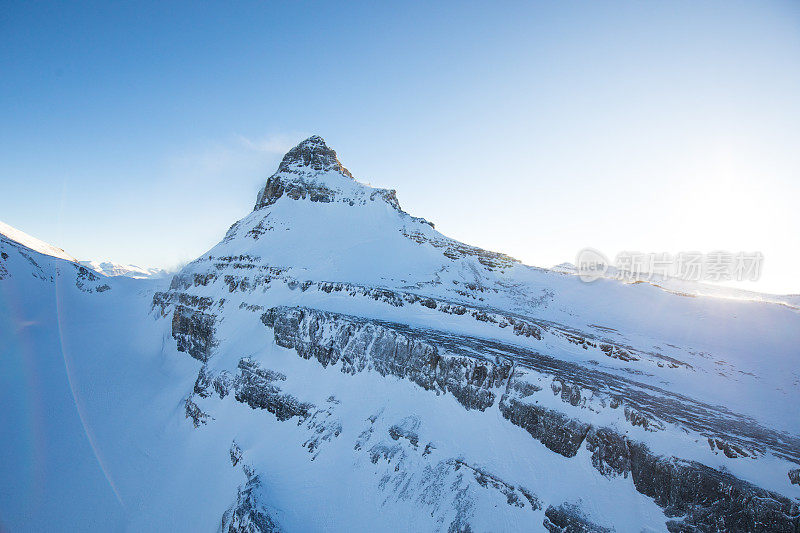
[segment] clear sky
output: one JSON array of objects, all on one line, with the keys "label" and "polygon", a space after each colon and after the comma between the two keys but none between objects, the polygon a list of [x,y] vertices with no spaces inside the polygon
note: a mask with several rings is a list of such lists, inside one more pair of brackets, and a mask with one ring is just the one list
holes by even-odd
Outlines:
[{"label": "clear sky", "polygon": [[800,2],[728,2],[422,2],[83,2],[3,2],[0,8],[0,220],[61,247],[76,257],[167,267],[192,259],[217,243],[230,224],[250,211],[258,189],[288,148],[311,134],[321,134],[359,180],[396,189],[402,206],[411,213],[431,220],[447,235],[545,267],[573,259],[587,245],[612,256],[621,250],[672,252],[699,250],[761,251],[765,257],[763,279],[748,289],[800,293]]}]

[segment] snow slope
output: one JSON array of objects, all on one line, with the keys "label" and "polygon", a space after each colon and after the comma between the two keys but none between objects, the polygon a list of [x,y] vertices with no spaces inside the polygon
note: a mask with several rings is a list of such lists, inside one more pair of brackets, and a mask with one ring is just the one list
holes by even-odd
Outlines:
[{"label": "snow slope", "polygon": [[36,252],[69,261],[75,262],[76,260],[62,249],[54,246],[29,235],[11,226],[0,221],[0,234],[10,240],[20,244]]},{"label": "snow slope", "polygon": [[800,420],[795,409],[800,391],[800,315],[788,305],[677,294],[649,284],[626,284],[606,279],[586,284],[575,277],[524,265],[510,257],[445,238],[428,222],[403,212],[393,191],[368,187],[356,181],[320,137],[312,137],[290,151],[259,193],[253,212],[232,226],[222,241],[169,280],[98,276],[88,269],[1,240],[0,285],[2,292],[0,427],[16,428],[0,445],[2,456],[20,458],[0,465],[0,524],[11,531],[44,530],[56,522],[71,530],[186,531],[737,531],[798,531],[800,487],[790,475],[800,464]]},{"label": "snow slope", "polygon": [[[12,247],[0,240],[6,277],[0,281],[0,325],[0,406],[0,426],[4,429],[0,469],[0,523],[4,531],[192,531],[213,530],[239,480],[229,468],[222,468],[228,459],[221,455],[219,471],[214,471],[214,456],[208,456],[203,446],[192,445],[192,426],[184,424],[180,405],[195,377],[196,365],[186,358],[169,358],[162,350],[164,325],[155,323],[149,313],[153,292],[162,287],[166,280],[135,280],[122,277],[106,279],[82,269],[93,281],[87,284],[79,278],[82,267],[30,251]],[[197,470],[198,463],[206,463],[211,470]],[[214,474],[214,483],[207,483],[208,474]]]}]

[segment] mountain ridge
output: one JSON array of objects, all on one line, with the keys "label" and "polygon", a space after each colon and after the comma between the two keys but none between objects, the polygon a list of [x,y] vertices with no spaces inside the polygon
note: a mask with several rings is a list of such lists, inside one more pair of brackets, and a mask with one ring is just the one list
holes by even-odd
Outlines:
[{"label": "mountain ridge", "polygon": [[36,238],[20,230],[0,221],[0,235],[1,235],[30,249],[37,252],[73,262],[77,262],[77,259],[66,253],[63,249]]}]

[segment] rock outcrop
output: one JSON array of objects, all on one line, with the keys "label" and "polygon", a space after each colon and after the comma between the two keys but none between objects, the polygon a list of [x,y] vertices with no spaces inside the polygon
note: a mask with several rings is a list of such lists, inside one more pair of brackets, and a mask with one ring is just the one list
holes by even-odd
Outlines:
[{"label": "rock outcrop", "polygon": [[296,350],[301,357],[317,359],[323,366],[341,364],[341,372],[353,373],[371,370],[408,379],[426,389],[451,393],[465,408],[483,410],[493,404],[496,398],[496,389],[503,385],[509,374],[512,365],[451,354],[421,339],[413,330],[393,324],[367,320],[313,309],[278,307],[269,310],[261,316],[264,324],[272,328],[278,345]]},{"label": "rock outcrop", "polygon": [[[247,482],[238,488],[236,499],[229,509],[224,512],[219,530],[224,533],[279,533],[281,529],[262,501],[264,488],[259,475],[250,468],[244,464],[243,470],[247,476]],[[241,450],[236,449],[241,459]],[[231,452],[231,457],[234,457],[233,446]],[[234,465],[239,464],[237,459]]]},{"label": "rock outcrop", "polygon": [[614,529],[600,526],[590,521],[577,505],[565,503],[557,507],[549,506],[545,512],[545,519],[543,524],[550,533],[611,533]]},{"label": "rock outcrop", "polygon": [[187,352],[193,357],[203,362],[207,361],[215,344],[214,335],[215,316],[177,304],[174,309],[172,323],[172,336],[177,342],[178,351]]},{"label": "rock outcrop", "polygon": [[[293,200],[306,200],[325,203],[340,201],[350,205],[363,204],[367,201],[381,200],[400,212],[395,190],[349,187],[351,194],[343,194],[337,185],[336,176],[355,182],[352,175],[339,161],[335,152],[327,146],[320,136],[312,136],[302,142],[287,153],[282,160],[276,173],[269,177],[258,195],[254,210],[270,206],[285,196]],[[333,175],[333,181],[318,179],[325,174]]]},{"label": "rock outcrop", "polygon": [[275,415],[281,421],[296,417],[305,418],[314,406],[308,403],[302,402],[293,396],[282,392],[275,382],[286,380],[285,375],[266,369],[262,369],[250,359],[242,359],[239,363],[240,374],[235,381],[234,387],[236,400],[246,404],[253,408],[264,409]]}]

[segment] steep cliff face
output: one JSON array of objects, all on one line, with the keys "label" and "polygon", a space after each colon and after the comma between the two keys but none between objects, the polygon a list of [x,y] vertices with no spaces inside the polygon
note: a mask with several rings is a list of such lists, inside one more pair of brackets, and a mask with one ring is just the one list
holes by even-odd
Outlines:
[{"label": "steep cliff face", "polygon": [[264,324],[273,328],[276,345],[295,349],[301,357],[315,359],[325,366],[338,366],[343,373],[374,371],[384,376],[391,375],[407,379],[426,389],[441,393],[450,392],[465,408],[484,410],[495,402],[497,389],[504,385],[511,371],[511,362],[500,363],[473,357],[456,355],[440,349],[435,343],[427,341],[416,332],[401,325],[377,322],[309,309],[276,307],[269,310],[261,316]]},{"label": "steep cliff face", "polygon": [[[431,521],[414,522],[420,529],[462,531],[484,529],[579,531],[654,529],[677,531],[798,531],[798,493],[785,473],[800,463],[800,424],[787,418],[798,387],[774,368],[753,368],[751,352],[760,342],[732,331],[732,319],[754,326],[768,320],[782,329],[799,321],[795,312],[774,306],[684,298],[652,288],[604,281],[587,285],[570,276],[524,266],[512,258],[459,243],[436,232],[429,223],[402,212],[393,192],[358,184],[320,137],[312,137],[291,150],[260,192],[253,213],[233,225],[221,243],[175,276],[169,290],[154,296],[156,315],[171,319],[176,347],[204,362],[189,400],[204,416],[204,428],[219,423],[228,402],[271,413],[276,424],[293,424],[309,460],[295,467],[325,474],[325,459],[353,465],[347,475],[381,493],[383,507],[402,517],[417,505],[430,506]],[[767,339],[771,351],[793,357],[796,331],[780,339]],[[561,483],[526,466],[533,463],[558,469]],[[701,313],[711,329],[698,333],[687,326]],[[263,457],[251,467],[269,472],[276,465]],[[609,497],[629,502],[630,508],[605,505]],[[659,317],[644,312],[655,305],[664,311]],[[773,393],[775,386],[795,391],[789,395]],[[746,393],[742,396],[730,391],[732,382]],[[311,527],[312,519],[292,523]]]}]

